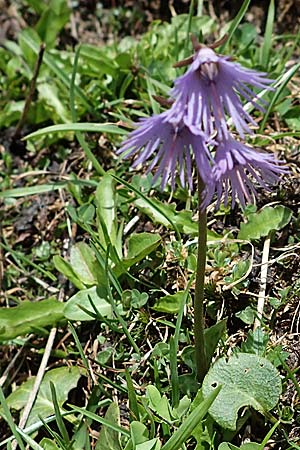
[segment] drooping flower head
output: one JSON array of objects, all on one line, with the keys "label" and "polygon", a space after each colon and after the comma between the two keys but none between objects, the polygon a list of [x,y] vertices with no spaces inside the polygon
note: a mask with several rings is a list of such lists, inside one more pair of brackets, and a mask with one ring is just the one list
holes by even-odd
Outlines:
[{"label": "drooping flower head", "polygon": [[145,119],[141,119],[137,124],[137,128],[129,134],[128,138],[124,142],[118,153],[123,153],[126,159],[138,153],[138,156],[133,163],[133,167],[146,163],[151,158],[153,158],[147,169],[147,173],[151,171],[157,166],[156,174],[153,179],[153,183],[161,176],[161,186],[163,190],[170,179],[171,181],[171,186],[174,190],[177,170],[178,170],[180,181],[183,187],[188,183],[189,189],[193,189],[192,162],[194,158],[198,170],[204,182],[208,182],[211,175],[211,155],[207,148],[204,133],[198,128],[194,126],[187,126],[183,120],[176,122],[168,122],[168,111]]},{"label": "drooping flower head", "polygon": [[169,108],[164,112],[139,121],[135,130],[129,134],[119,151],[126,157],[137,155],[132,167],[146,163],[152,158],[151,162],[148,166],[147,173],[157,167],[153,182],[160,177],[163,190],[170,179],[172,189],[174,189],[177,171],[183,187],[186,183],[191,190],[193,186],[192,160],[195,160],[197,169],[204,186],[202,208],[206,207],[217,192],[218,206],[223,198],[227,204],[231,192],[233,206],[237,198],[243,207],[246,201],[252,201],[256,194],[255,183],[266,188],[268,184],[276,182],[280,174],[286,171],[272,156],[253,149],[234,139],[227,124],[227,119],[231,118],[233,125],[243,140],[245,132],[251,133],[250,125],[256,125],[251,116],[245,111],[241,98],[252,103],[253,106],[262,111],[264,102],[256,96],[253,89],[270,89],[271,80],[263,73],[244,68],[229,57],[217,54],[214,50],[223,40],[207,48],[201,44],[193,37],[194,55],[174,65],[179,66],[191,65],[186,73],[175,80],[170,99],[159,103]]},{"label": "drooping flower head", "polygon": [[230,190],[231,192],[231,206],[234,206],[236,199],[238,199],[240,204],[245,207],[246,201],[250,203],[254,201],[257,194],[255,184],[269,190],[269,185],[278,182],[280,175],[287,172],[287,169],[278,163],[272,154],[269,154],[256,149],[255,150],[230,136],[226,139],[223,139],[217,144],[215,158],[215,163],[212,169],[212,174],[211,183],[207,183],[203,201],[203,205],[207,206],[211,201],[213,194],[217,191],[217,206],[223,199],[226,206],[228,203]]},{"label": "drooping flower head", "polygon": [[263,111],[263,100],[258,100],[252,88],[270,89],[269,85],[273,81],[266,77],[266,74],[242,67],[227,56],[218,55],[213,49],[202,45],[194,41],[195,54],[183,62],[179,62],[177,66],[191,64],[186,73],[175,80],[171,95],[175,100],[170,116],[175,118],[181,115],[186,118],[186,123],[200,125],[206,133],[210,134],[216,131],[226,137],[227,133],[226,116],[231,117],[234,126],[242,138],[244,138],[244,132],[251,133],[250,125],[256,125],[255,121],[245,110],[241,101],[240,97],[250,102],[258,109]]}]

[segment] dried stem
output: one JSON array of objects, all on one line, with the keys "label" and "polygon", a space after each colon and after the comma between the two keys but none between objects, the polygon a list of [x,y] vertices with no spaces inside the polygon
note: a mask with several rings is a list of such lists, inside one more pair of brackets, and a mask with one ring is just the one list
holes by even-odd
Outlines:
[{"label": "dried stem", "polygon": [[[214,49],[222,45],[226,42],[228,38],[228,34],[226,34],[221,38],[212,44],[206,46],[203,44],[199,43],[198,38],[193,34],[191,34],[191,39],[193,48],[196,54],[201,48],[209,47],[207,48]],[[176,68],[187,66],[189,65],[193,62],[194,58],[194,55],[191,56],[186,58],[186,59],[179,61],[172,66]]]},{"label": "dried stem", "polygon": [[183,60],[176,62],[178,63],[173,64],[173,67],[176,68],[182,67],[190,65],[193,61],[193,56],[191,56]]},{"label": "dried stem", "polygon": [[[45,373],[48,362],[52,349],[56,334],[57,330],[56,328],[52,328],[50,332],[41,363],[37,374],[35,380],[33,387],[29,395],[27,402],[20,419],[19,426],[20,430],[24,428],[27,422],[28,418],[36,399],[43,377]],[[12,446],[12,450],[16,450],[17,446],[17,442],[13,440]]]},{"label": "dried stem", "polygon": [[18,123],[13,137],[14,139],[18,139],[21,135],[21,131],[25,122],[30,106],[34,95],[36,84],[37,78],[39,73],[43,58],[43,56],[45,49],[45,45],[43,42],[40,46],[40,47],[36,63],[34,68],[34,72],[30,85],[29,91],[27,96],[22,114]]},{"label": "dried stem", "polygon": [[257,316],[254,322],[253,330],[254,330],[261,326],[261,324],[263,313],[266,295],[267,273],[268,269],[268,265],[270,245],[270,235],[268,235],[264,242],[262,258],[261,273],[260,281],[261,281],[257,307]]},{"label": "dried stem", "polygon": [[207,229],[207,218],[206,209],[201,210],[202,196],[204,185],[200,175],[198,175],[198,202],[199,206],[198,227],[198,243],[197,266],[194,303],[194,325],[195,347],[195,353],[197,373],[197,378],[199,383],[201,384],[208,370],[208,363],[206,354],[204,330],[205,329],[204,318],[204,282],[206,262]]},{"label": "dried stem", "polygon": [[228,34],[225,34],[224,36],[212,44],[211,43],[208,47],[212,49],[214,49],[224,44],[225,44],[228,39]]},{"label": "dried stem", "polygon": [[152,95],[152,98],[156,101],[162,106],[166,107],[170,107],[174,102],[175,101],[171,99],[167,99],[161,96],[157,95]]}]

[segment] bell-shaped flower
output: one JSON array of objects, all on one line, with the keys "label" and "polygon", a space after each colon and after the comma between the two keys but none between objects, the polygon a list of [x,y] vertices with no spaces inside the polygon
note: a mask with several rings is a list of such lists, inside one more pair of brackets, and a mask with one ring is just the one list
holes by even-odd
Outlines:
[{"label": "bell-shaped flower", "polygon": [[123,143],[117,153],[127,158],[137,154],[137,157],[132,166],[135,167],[141,164],[143,165],[152,159],[152,161],[148,164],[147,173],[157,167],[155,175],[153,179],[153,184],[161,176],[161,186],[163,190],[170,179],[172,189],[174,189],[177,172],[181,183],[183,187],[187,184],[192,191],[193,185],[193,167],[192,160],[195,160],[197,168],[204,183],[209,182],[211,175],[211,156],[206,144],[206,139],[204,133],[200,131],[197,127],[186,125],[183,120],[172,122],[168,121],[169,116],[167,111],[160,114],[152,116],[149,118],[142,119],[136,124],[137,128],[129,134],[127,139]]},{"label": "bell-shaped flower", "polygon": [[215,163],[212,169],[212,175],[211,182],[208,182],[205,189],[203,200],[203,208],[210,203],[215,192],[217,193],[217,208],[223,200],[227,206],[231,191],[231,206],[234,206],[236,198],[244,208],[246,203],[253,203],[257,194],[255,185],[259,186],[269,190],[269,185],[276,183],[279,179],[280,175],[287,172],[287,168],[279,164],[274,155],[254,149],[236,140],[230,135],[227,139],[223,139],[217,144],[215,156]]},{"label": "bell-shaped flower", "polygon": [[212,49],[199,44],[196,53],[183,64],[179,63],[177,65],[186,65],[192,63],[186,73],[175,80],[174,87],[171,91],[171,97],[175,99],[174,103],[169,113],[171,119],[181,117],[189,124],[200,126],[205,133],[209,135],[216,131],[226,137],[228,133],[226,125],[227,116],[231,118],[232,122],[240,136],[244,139],[244,132],[251,133],[250,125],[256,126],[255,120],[244,110],[241,98],[252,103],[255,108],[264,111],[264,100],[258,98],[252,88],[270,89],[271,80],[267,78],[265,73],[261,73],[254,70],[242,67],[239,63],[233,62],[231,58],[227,56],[219,55]]}]

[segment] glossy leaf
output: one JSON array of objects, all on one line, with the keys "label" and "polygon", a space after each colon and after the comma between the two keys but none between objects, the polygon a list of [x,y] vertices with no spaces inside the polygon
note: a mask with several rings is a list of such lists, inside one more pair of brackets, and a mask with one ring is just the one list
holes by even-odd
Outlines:
[{"label": "glossy leaf", "polygon": [[81,242],[71,247],[70,256],[70,264],[72,269],[83,284],[88,286],[97,284],[97,274],[101,269],[97,260],[95,254],[88,244]]},{"label": "glossy leaf", "polygon": [[73,269],[70,263],[63,258],[59,255],[55,255],[53,258],[53,262],[56,269],[60,272],[69,280],[79,289],[83,289],[86,287],[85,286],[81,281],[76,273]]},{"label": "glossy leaf", "polygon": [[167,295],[160,298],[156,300],[154,304],[153,309],[160,312],[171,313],[178,313],[181,304],[186,295],[186,291],[180,291],[172,295]]}]

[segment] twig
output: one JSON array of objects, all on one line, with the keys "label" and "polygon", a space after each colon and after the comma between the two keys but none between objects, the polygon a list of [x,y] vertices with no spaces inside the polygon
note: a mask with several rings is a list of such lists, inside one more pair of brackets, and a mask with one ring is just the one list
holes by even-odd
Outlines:
[{"label": "twig", "polygon": [[253,329],[255,330],[261,326],[261,322],[263,314],[266,292],[267,277],[269,252],[270,248],[270,235],[268,235],[264,242],[262,258],[261,275],[261,282],[259,294],[258,298],[257,311],[257,316],[254,323]]},{"label": "twig", "polygon": [[[27,403],[23,411],[21,418],[19,422],[19,429],[23,429],[25,426],[33,406],[41,384],[48,362],[53,345],[57,330],[57,328],[52,328],[50,332],[41,363],[31,392],[30,393]],[[13,441],[12,446],[12,450],[16,450],[17,446],[18,445],[16,441]]]},{"label": "twig", "polygon": [[46,47],[44,43],[41,43],[36,63],[34,68],[34,72],[33,77],[31,81],[29,91],[27,96],[22,114],[16,128],[13,138],[15,140],[19,138],[29,110],[33,97],[35,90],[37,78],[39,73],[42,62],[44,52]]},{"label": "twig", "polygon": [[[13,358],[9,363],[2,375],[0,379],[0,387],[4,387],[3,386],[6,381],[8,376],[11,369],[15,367],[16,360],[17,360],[23,351],[24,350],[25,342],[24,344],[17,352]],[[28,340],[30,338],[29,336]]]}]

